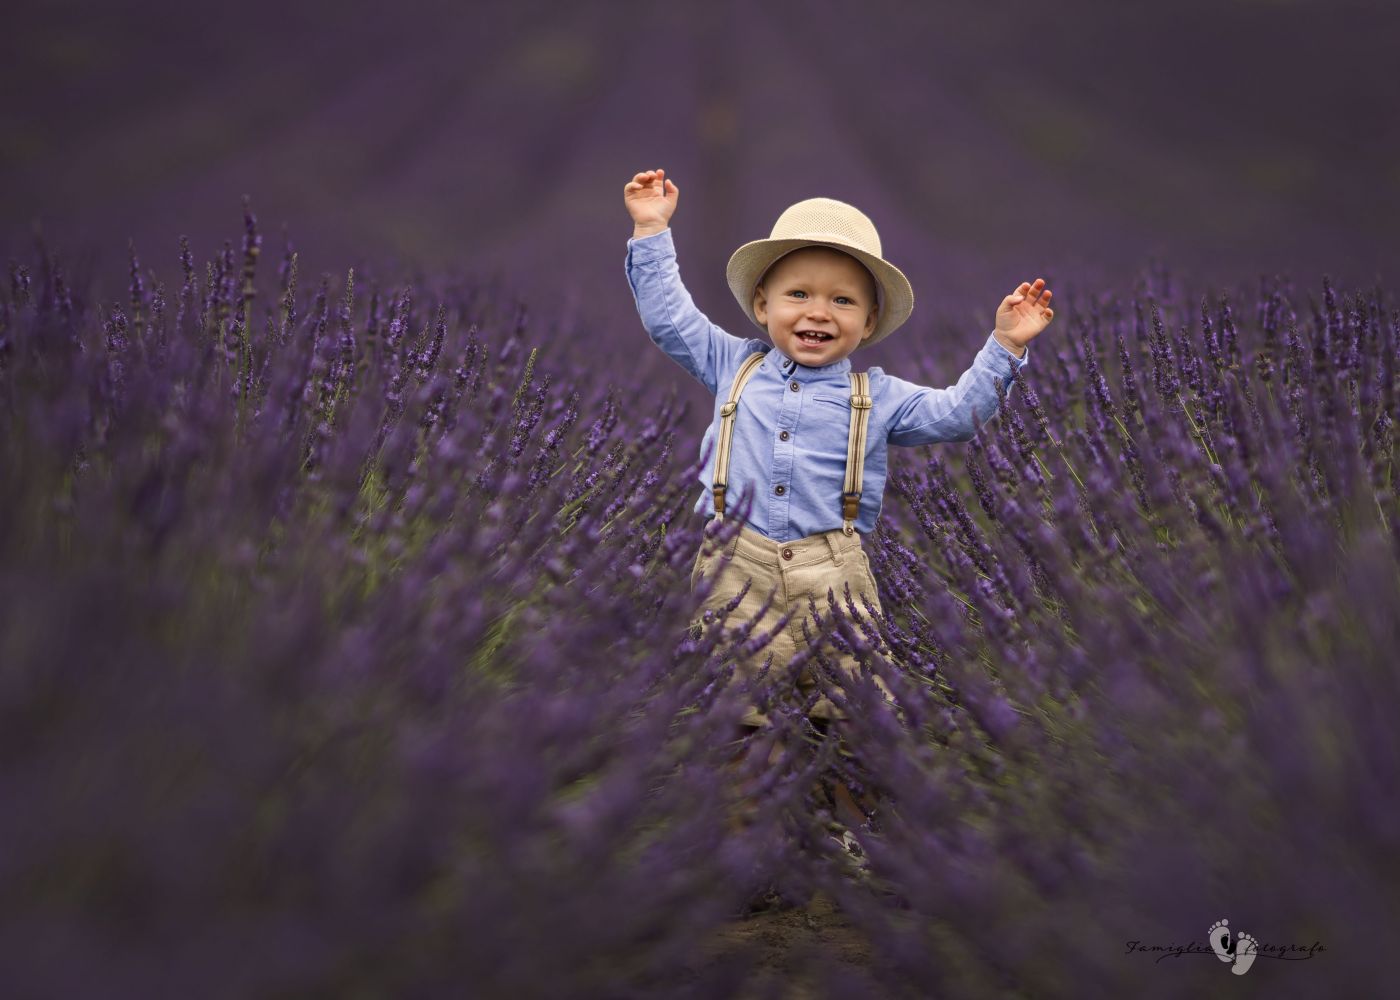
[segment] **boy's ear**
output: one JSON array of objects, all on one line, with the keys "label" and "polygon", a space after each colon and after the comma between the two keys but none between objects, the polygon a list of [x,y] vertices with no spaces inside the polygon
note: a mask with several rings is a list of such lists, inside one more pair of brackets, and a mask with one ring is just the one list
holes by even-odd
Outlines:
[{"label": "boy's ear", "polygon": [[753,303],[753,307],[756,319],[762,324],[766,324],[766,293],[762,286],[761,284],[755,288]]},{"label": "boy's ear", "polygon": [[878,306],[874,306],[869,314],[865,326],[865,331],[862,340],[868,339],[878,324],[879,314]]}]

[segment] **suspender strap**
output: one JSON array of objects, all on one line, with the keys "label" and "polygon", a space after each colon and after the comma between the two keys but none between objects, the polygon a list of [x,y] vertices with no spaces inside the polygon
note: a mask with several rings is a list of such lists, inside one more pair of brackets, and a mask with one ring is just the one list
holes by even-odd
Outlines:
[{"label": "suspender strap", "polygon": [[854,523],[858,515],[862,484],[868,420],[873,403],[869,394],[868,373],[851,373],[851,416],[848,435],[848,449],[842,502],[843,532],[848,536],[854,533]]},{"label": "suspender strap", "polygon": [[728,400],[721,408],[721,422],[713,485],[714,508],[717,516],[721,518],[725,515],[725,501],[734,417],[743,388],[765,356],[764,351],[748,356],[737,371],[729,392]]}]

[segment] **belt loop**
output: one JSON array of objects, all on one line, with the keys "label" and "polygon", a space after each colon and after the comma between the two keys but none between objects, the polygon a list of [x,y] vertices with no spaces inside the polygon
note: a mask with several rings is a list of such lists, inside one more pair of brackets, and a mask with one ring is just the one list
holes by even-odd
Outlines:
[{"label": "belt loop", "polygon": [[844,554],[836,536],[839,534],[839,529],[835,529],[824,532],[823,536],[830,550],[834,564],[837,566],[843,565],[844,559]]}]

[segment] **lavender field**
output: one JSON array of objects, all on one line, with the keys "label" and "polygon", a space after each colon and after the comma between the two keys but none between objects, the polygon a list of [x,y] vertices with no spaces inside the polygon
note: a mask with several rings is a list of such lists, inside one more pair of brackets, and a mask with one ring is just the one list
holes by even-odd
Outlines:
[{"label": "lavender field", "polygon": [[[866,683],[831,692],[853,715],[855,758],[805,744],[791,685],[770,691],[796,748],[772,770],[761,822],[741,836],[725,831],[718,766],[736,687],[723,682],[740,631],[689,632],[688,570],[701,535],[689,502],[695,469],[675,446],[685,408],[627,411],[615,380],[555,366],[522,305],[458,288],[357,273],[308,285],[296,251],[267,255],[251,209],[239,252],[185,267],[179,289],[152,282],[136,258],[121,301],[90,300],[47,247],[13,268],[3,302],[3,687],[3,964],[23,995],[643,995],[723,996],[758,982],[750,941],[707,961],[700,947],[766,879],[798,899],[824,893],[869,943],[854,964],[815,944],[798,963],[834,995],[1176,995],[1210,988],[1221,968],[1124,959],[1120,940],[1171,943],[1217,910],[1274,942],[1324,943],[1325,957],[1272,973],[1283,996],[1380,981],[1397,897],[1397,673],[1400,537],[1395,476],[1399,315],[1382,290],[1264,284],[1249,296],[1212,298],[1163,278],[1070,303],[1062,336],[965,449],[893,451],[892,489],[869,549],[889,614],[860,629],[837,609],[815,646],[850,648],[898,694],[897,714]],[[869,884],[852,884],[821,835],[812,778],[827,765],[887,797]]]},{"label": "lavender field", "polygon": [[[1,123],[0,533],[0,993],[7,997],[1115,997],[1384,995],[1400,905],[1400,481],[1400,309],[1393,282],[1400,132],[1371,116],[1397,85],[1373,69],[1386,15],[1370,5],[1183,3],[1170,30],[1143,8],[1055,23],[1018,2],[1008,9],[1068,47],[986,75],[972,44],[1001,30],[985,5],[950,24],[882,2],[848,34],[783,42],[802,5],[769,7],[746,22],[729,7],[615,5],[600,13],[493,4],[438,22],[368,14],[323,37],[318,17],[259,5],[217,13],[203,34],[173,4],[122,17],[20,5],[1,75],[42,84]],[[635,170],[671,165],[685,192],[675,223],[679,262],[698,303],[730,333],[756,336],[721,284],[723,258],[797,197],[825,193],[866,207],[920,295],[907,331],[852,361],[941,388],[968,365],[998,296],[1026,277],[1050,278],[1057,312],[997,414],[966,443],[889,450],[888,490],[868,552],[884,609],[825,607],[804,659],[852,724],[845,751],[811,724],[782,661],[752,690],[734,682],[735,659],[761,651],[765,635],[731,619],[692,630],[694,556],[737,531],[748,497],[715,537],[694,512],[708,395],[645,338],[622,274],[628,224],[617,190]],[[829,836],[820,780],[833,776],[881,798],[862,878]],[[768,706],[776,731],[756,736],[741,778],[760,787],[756,822],[734,829],[733,719],[748,698]],[[792,82],[807,57],[846,58],[888,105],[869,116],[858,91]],[[1210,953],[1222,919],[1253,952]],[[1160,70],[1190,43],[1199,62],[1190,80]],[[836,652],[859,658],[861,680],[837,687]],[[233,55],[256,39],[270,68],[256,75]],[[657,101],[631,117],[639,79]],[[765,893],[787,908],[747,913]]]}]

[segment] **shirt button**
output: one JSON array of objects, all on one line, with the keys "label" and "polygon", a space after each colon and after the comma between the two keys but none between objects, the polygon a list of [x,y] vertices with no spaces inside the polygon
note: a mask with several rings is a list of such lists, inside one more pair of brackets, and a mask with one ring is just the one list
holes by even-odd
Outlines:
[{"label": "shirt button", "polygon": [[790,389],[795,392],[799,391],[800,387],[798,382],[794,380],[790,384]]},{"label": "shirt button", "polygon": [[780,439],[785,441],[789,439],[790,435],[788,431],[784,430],[780,433]]},{"label": "shirt button", "polygon": [[786,490],[785,485],[780,484],[775,487],[775,493],[780,496],[785,494]]},{"label": "shirt button", "polygon": [[789,560],[793,558],[793,552],[791,548],[784,548],[782,551],[782,558]]}]

